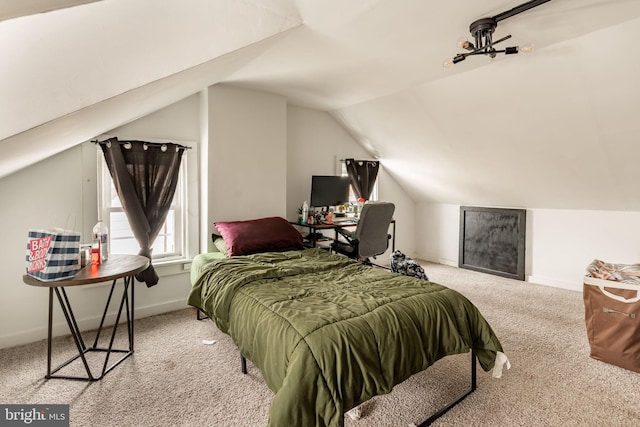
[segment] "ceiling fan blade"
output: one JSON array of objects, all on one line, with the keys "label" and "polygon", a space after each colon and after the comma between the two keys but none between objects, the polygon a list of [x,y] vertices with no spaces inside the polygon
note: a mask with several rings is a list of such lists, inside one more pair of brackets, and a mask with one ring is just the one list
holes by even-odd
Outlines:
[{"label": "ceiling fan blade", "polygon": [[493,17],[497,22],[513,16],[526,11],[533,8],[552,0],[531,0],[504,12],[498,14]]}]

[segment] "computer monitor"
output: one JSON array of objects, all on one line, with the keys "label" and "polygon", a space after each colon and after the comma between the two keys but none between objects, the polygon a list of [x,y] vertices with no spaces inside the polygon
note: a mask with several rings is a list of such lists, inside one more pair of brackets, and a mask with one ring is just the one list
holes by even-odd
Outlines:
[{"label": "computer monitor", "polygon": [[351,181],[349,177],[335,176],[320,176],[314,175],[312,177],[311,196],[311,207],[322,208],[332,206],[341,205],[349,202],[350,185]]}]

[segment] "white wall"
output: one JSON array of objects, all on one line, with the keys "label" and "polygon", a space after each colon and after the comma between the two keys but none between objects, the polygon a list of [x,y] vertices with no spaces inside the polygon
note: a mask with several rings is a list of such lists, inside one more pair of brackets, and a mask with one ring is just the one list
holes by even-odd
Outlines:
[{"label": "white wall", "polygon": [[418,203],[416,206],[416,251],[418,258],[446,265],[458,266],[459,205],[423,203]]},{"label": "white wall", "polygon": [[[340,172],[338,168],[340,159],[351,158],[372,159],[371,155],[347,133],[343,127],[328,113],[296,106],[288,106],[287,163],[287,201],[286,210],[287,218],[293,220],[297,219],[297,210],[305,200],[310,201],[311,175],[334,175]],[[378,178],[378,199],[392,202],[397,206],[394,215],[396,222],[396,248],[412,256],[415,249],[415,243],[413,230],[415,210],[415,203],[384,169],[384,159],[381,159],[381,167]],[[382,263],[388,261],[390,250],[377,258]]]},{"label": "white wall", "polygon": [[288,106],[287,143],[287,197],[286,214],[288,219],[293,220],[297,219],[297,210],[305,201],[310,202],[311,175],[335,175],[339,173],[339,160],[352,157],[369,159],[371,157],[328,113],[295,106]]},{"label": "white wall", "polygon": [[[527,209],[526,254],[525,276],[527,281],[552,286],[581,291],[585,269],[592,260],[599,259],[608,262],[631,264],[640,262],[640,248],[637,243],[640,239],[640,212],[565,210],[537,209]],[[416,210],[418,242],[417,252],[422,259],[454,266],[458,265],[459,217],[460,205],[419,203]]]},{"label": "white wall", "polygon": [[202,173],[207,177],[208,191],[207,215],[211,232],[213,222],[251,219],[269,216],[286,216],[286,193],[287,141],[286,126],[287,120],[286,99],[281,96],[223,85],[215,85],[208,89],[208,136],[209,140],[207,170]]},{"label": "white wall", "polygon": [[[57,226],[64,226],[68,217],[72,221],[81,221],[83,217],[82,176],[82,146],[61,153],[31,167],[8,176],[0,180],[0,198],[2,202],[2,208],[0,212],[0,223],[4,224],[2,232],[3,243],[0,247],[0,272],[4,280],[0,288],[0,348],[41,338],[46,337],[48,290],[29,286],[23,284],[22,277],[25,272],[25,259],[27,232],[30,228],[49,228]],[[73,302],[75,295],[69,295]]]},{"label": "white wall", "polygon": [[578,290],[582,290],[582,279],[586,266],[595,259],[616,263],[631,264],[640,262],[640,212],[564,210],[532,209],[527,211],[527,234],[533,236],[529,240],[529,253],[527,257],[529,281]]}]

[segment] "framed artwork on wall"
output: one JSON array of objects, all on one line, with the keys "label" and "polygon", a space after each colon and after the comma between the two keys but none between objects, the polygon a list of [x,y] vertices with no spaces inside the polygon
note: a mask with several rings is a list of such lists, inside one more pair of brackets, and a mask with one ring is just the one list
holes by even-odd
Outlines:
[{"label": "framed artwork on wall", "polygon": [[525,271],[526,209],[515,209],[480,207],[460,206],[459,267],[510,278],[520,280],[524,280]]}]

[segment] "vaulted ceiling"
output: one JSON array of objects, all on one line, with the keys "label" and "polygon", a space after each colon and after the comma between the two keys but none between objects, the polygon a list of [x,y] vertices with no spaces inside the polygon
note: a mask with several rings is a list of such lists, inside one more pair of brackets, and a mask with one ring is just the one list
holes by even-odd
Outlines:
[{"label": "vaulted ceiling", "polygon": [[530,55],[499,56],[490,63],[485,56],[472,57],[445,70],[441,63],[457,53],[456,40],[468,36],[470,22],[516,7],[525,0],[451,0],[436,3],[419,0],[162,0],[75,0],[0,1],[0,177],[61,150],[143,116],[213,84],[222,82],[282,94],[290,103],[328,111],[397,179],[416,201],[538,208],[640,210],[640,197],[634,197],[640,172],[634,160],[639,158],[640,62],[634,55],[633,40],[640,40],[640,2],[636,0],[554,0],[500,22],[493,39],[512,34],[507,46],[533,42],[537,49]]}]

